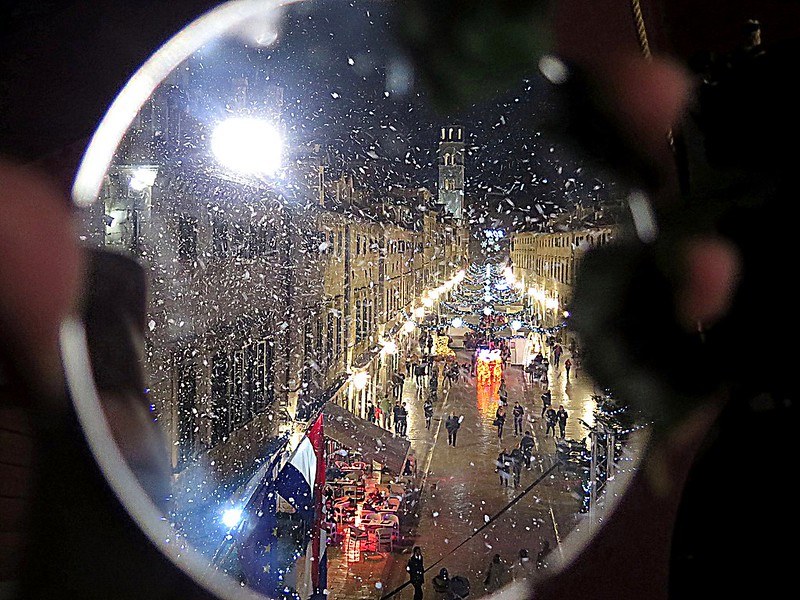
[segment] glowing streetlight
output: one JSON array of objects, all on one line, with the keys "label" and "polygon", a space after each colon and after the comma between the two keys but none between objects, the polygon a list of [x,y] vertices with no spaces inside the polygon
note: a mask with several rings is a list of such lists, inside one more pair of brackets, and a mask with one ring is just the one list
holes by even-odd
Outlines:
[{"label": "glowing streetlight", "polygon": [[522,328],[522,322],[519,320],[513,320],[510,325],[511,325],[512,330],[516,331]]},{"label": "glowing streetlight", "polygon": [[463,319],[459,317],[454,317],[451,323],[452,327],[457,328],[459,328],[463,326]]},{"label": "glowing streetlight", "polygon": [[352,383],[356,390],[364,390],[369,382],[370,377],[368,372],[364,371],[359,371],[352,375],[351,378]]},{"label": "glowing streetlight", "polygon": [[138,167],[131,173],[129,183],[131,189],[137,192],[141,192],[148,188],[153,186],[158,172],[157,168],[145,167]]},{"label": "glowing streetlight", "polygon": [[211,148],[215,157],[223,166],[237,172],[249,175],[274,175],[280,167],[283,143],[280,133],[272,123],[261,119],[242,117],[233,117],[219,123],[213,131],[211,139]]},{"label": "glowing streetlight", "polygon": [[230,529],[234,528],[241,522],[242,516],[242,510],[238,508],[232,508],[224,511],[221,519],[223,524]]}]

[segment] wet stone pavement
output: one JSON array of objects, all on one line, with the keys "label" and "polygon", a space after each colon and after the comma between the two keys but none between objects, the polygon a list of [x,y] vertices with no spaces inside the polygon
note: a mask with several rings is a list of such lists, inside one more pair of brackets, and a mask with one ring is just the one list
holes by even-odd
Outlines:
[{"label": "wet stone pavement", "polygon": [[[422,548],[426,570],[425,596],[436,597],[430,580],[444,566],[452,576],[458,574],[469,578],[473,598],[485,594],[483,583],[486,569],[493,555],[498,552],[508,563],[515,561],[521,548],[527,548],[533,562],[543,540],[547,540],[555,553],[560,552],[563,539],[584,517],[578,514],[579,501],[571,492],[574,482],[566,480],[557,468],[553,471],[554,437],[545,437],[540,396],[545,388],[526,382],[521,366],[510,366],[505,374],[509,394],[508,415],[502,440],[498,439],[497,428],[492,425],[498,401],[498,385],[477,386],[475,377],[463,377],[449,390],[441,387],[430,430],[426,430],[422,410],[422,395],[411,378],[407,378],[403,396],[409,408],[409,439],[418,463],[421,496],[417,511],[404,528],[402,541],[391,554],[380,560],[348,563],[341,549],[329,548],[329,596],[335,599],[379,599],[407,582],[406,563],[415,544]],[[562,367],[558,372],[551,366],[550,381],[554,407],[563,404],[569,414],[565,437],[580,439],[588,432],[578,419],[592,423],[593,387],[589,380],[573,370],[569,384]],[[520,438],[514,436],[511,410],[518,399],[525,410],[525,428],[532,432],[536,443],[532,470],[523,469],[519,488],[501,486],[495,467],[499,450],[516,448]],[[456,448],[449,446],[443,420],[452,412],[463,417]],[[393,598],[413,598],[413,587],[405,585]],[[521,498],[497,518],[493,517],[522,494]],[[458,362],[469,362],[469,356],[461,351]],[[538,479],[542,480],[524,493]]]}]

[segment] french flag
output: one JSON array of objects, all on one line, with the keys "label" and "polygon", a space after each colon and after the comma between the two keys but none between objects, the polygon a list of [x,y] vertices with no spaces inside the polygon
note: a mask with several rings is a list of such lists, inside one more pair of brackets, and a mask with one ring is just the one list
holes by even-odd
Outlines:
[{"label": "french flag", "polygon": [[323,493],[325,482],[325,474],[323,417],[321,413],[307,431],[291,458],[278,475],[276,482],[276,492],[295,509],[297,515],[310,524],[310,539],[306,548],[302,581],[297,582],[297,591],[300,598],[322,597],[327,586],[326,567],[326,542],[322,524],[323,518]]}]

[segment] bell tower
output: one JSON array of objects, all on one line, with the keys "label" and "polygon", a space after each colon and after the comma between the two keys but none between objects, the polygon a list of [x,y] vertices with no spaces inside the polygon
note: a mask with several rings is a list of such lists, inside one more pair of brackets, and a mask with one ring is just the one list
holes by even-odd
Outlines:
[{"label": "bell tower", "polygon": [[441,132],[438,151],[439,179],[438,189],[439,203],[444,204],[447,214],[458,220],[463,219],[464,189],[464,171],[465,143],[463,127],[455,125],[440,128]]}]

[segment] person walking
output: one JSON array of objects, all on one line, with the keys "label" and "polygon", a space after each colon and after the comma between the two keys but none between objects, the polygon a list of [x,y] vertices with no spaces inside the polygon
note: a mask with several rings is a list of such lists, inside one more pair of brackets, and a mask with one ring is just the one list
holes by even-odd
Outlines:
[{"label": "person walking", "polygon": [[407,423],[408,413],[405,402],[403,402],[400,407],[399,415],[400,419],[400,427],[401,431],[399,435],[406,436],[407,432]]},{"label": "person walking", "polygon": [[494,424],[497,427],[498,439],[502,440],[503,430],[506,417],[506,411],[504,405],[500,404],[497,409]]},{"label": "person walking", "polygon": [[563,438],[565,437],[565,432],[568,414],[563,405],[559,405],[559,409],[557,412],[557,420],[560,432],[560,437]]},{"label": "person walking", "polygon": [[541,416],[544,417],[546,412],[550,407],[552,403],[552,394],[548,388],[541,396],[542,403],[542,407]]},{"label": "person walking", "polygon": [[433,403],[430,397],[426,399],[423,407],[426,425],[426,429],[430,429],[433,413]]},{"label": "person walking", "polygon": [[394,386],[395,398],[398,400],[402,400],[403,391],[404,389],[405,375],[399,371],[394,373]]},{"label": "person walking", "polygon": [[456,413],[451,413],[450,417],[446,420],[445,426],[448,432],[448,444],[454,447],[456,446],[457,437],[457,433],[461,423],[461,419],[454,414]]},{"label": "person walking", "polygon": [[553,352],[552,350],[554,361],[554,365],[557,369],[560,364],[560,360],[563,350],[560,344],[556,344],[553,348]]},{"label": "person walking", "polygon": [[414,546],[411,557],[408,561],[406,569],[409,575],[409,580],[414,589],[414,600],[422,600],[423,596],[424,572],[424,562],[420,546]]},{"label": "person walking", "polygon": [[501,558],[500,554],[495,554],[487,570],[484,580],[484,584],[487,592],[492,593],[498,590],[508,582],[508,569],[505,563]]},{"label": "person walking", "polygon": [[369,422],[374,424],[376,421],[376,408],[372,401],[373,400],[369,400],[367,406],[367,415]]},{"label": "person walking", "polygon": [[536,363],[532,360],[525,368],[526,377],[529,384],[535,383]]},{"label": "person walking", "polygon": [[423,386],[425,378],[426,370],[425,364],[422,360],[414,366],[414,374],[417,386],[420,388]]},{"label": "person walking", "polygon": [[529,471],[531,468],[531,462],[534,446],[535,448],[535,442],[533,437],[530,431],[525,431],[525,432],[520,442],[520,449],[522,450],[523,456],[525,460],[526,467]]},{"label": "person walking", "polygon": [[522,435],[523,429],[524,409],[521,404],[517,401],[514,406],[512,410],[513,419],[514,425],[514,436]]},{"label": "person walking", "polygon": [[507,405],[508,401],[508,392],[506,382],[502,377],[498,392],[499,400],[502,405]]},{"label": "person walking", "polygon": [[549,434],[552,428],[553,438],[556,434],[557,412],[551,407],[547,410],[545,415],[546,423],[546,430],[545,437]]},{"label": "person walking", "polygon": [[400,403],[396,400],[392,409],[392,415],[395,435],[401,435],[402,426],[400,422],[400,414],[401,410]]},{"label": "person walking", "polygon": [[566,375],[566,379],[568,383],[570,380],[570,371],[572,366],[572,362],[570,358],[567,358],[564,364]]},{"label": "person walking", "polygon": [[511,477],[511,473],[512,459],[510,454],[503,448],[498,455],[496,463],[496,471],[499,476],[499,482],[502,487],[508,487]]}]

